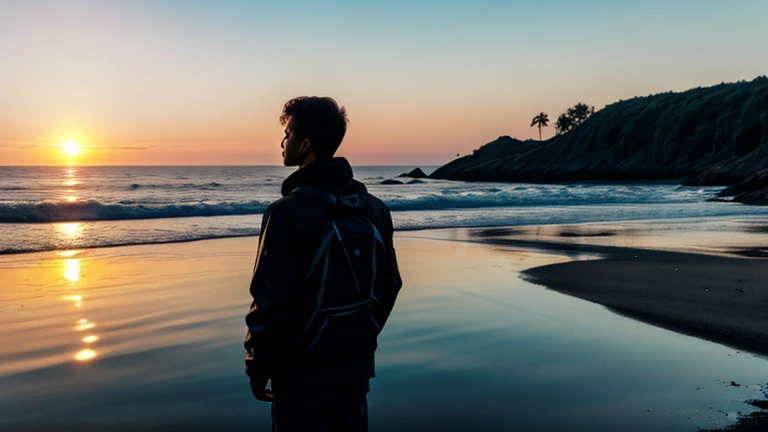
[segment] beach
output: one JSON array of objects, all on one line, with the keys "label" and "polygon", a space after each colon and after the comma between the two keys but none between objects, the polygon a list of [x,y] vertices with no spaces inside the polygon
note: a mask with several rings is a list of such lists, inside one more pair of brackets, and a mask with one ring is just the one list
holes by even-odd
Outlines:
[{"label": "beach", "polygon": [[[685,331],[663,314],[678,310],[673,302],[732,295],[718,287],[729,286],[732,276],[744,273],[741,289],[757,303],[765,293],[755,275],[765,274],[764,261],[729,257],[721,237],[744,243],[736,234],[718,235],[717,221],[706,220],[688,234],[682,229],[671,243],[630,248],[665,231],[648,229],[648,223],[427,230],[398,232],[395,240],[405,285],[391,319],[380,339],[376,375],[369,398],[371,430],[498,430],[689,431],[730,426],[742,415],[758,410],[744,401],[761,398],[768,364],[760,352],[714,335],[724,325],[737,325],[735,332],[759,335],[759,322],[738,316],[745,304],[733,301],[704,316],[712,319],[696,331]],[[13,254],[0,256],[0,337],[6,345],[0,356],[0,430],[170,430],[269,430],[269,405],[257,403],[250,394],[243,368],[244,315],[250,300],[247,288],[258,238],[245,237],[188,242]],[[675,281],[678,297],[668,298],[661,283],[642,302],[641,277]],[[670,251],[674,246],[707,248],[710,252],[695,254]],[[757,246],[764,239],[759,231],[739,230]],[[678,318],[700,317],[694,305],[680,309]],[[710,291],[697,292],[694,286],[704,278],[712,285]],[[625,232],[628,224],[649,234],[629,237]],[[651,318],[624,309],[650,310],[657,315]],[[614,232],[610,235],[573,235],[574,228],[587,233]]]},{"label": "beach", "polygon": [[653,324],[764,355],[768,355],[768,314],[765,307],[768,303],[768,260],[752,260],[656,251],[644,251],[628,249],[603,248],[606,258],[600,260],[572,262],[529,269],[522,273],[530,280],[558,291],[604,305],[617,312]]}]

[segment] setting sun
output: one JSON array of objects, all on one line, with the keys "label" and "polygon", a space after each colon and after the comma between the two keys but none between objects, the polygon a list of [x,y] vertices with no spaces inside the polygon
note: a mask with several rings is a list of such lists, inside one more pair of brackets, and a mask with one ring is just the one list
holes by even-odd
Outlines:
[{"label": "setting sun", "polygon": [[75,156],[80,153],[81,149],[80,145],[75,141],[71,140],[62,145],[62,149],[64,153],[70,156]]}]

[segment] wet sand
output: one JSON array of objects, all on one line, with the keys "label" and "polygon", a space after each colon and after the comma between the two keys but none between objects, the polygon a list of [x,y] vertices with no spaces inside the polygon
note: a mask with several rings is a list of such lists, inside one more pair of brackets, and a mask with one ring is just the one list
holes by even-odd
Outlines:
[{"label": "wet sand", "polygon": [[[738,259],[733,256],[763,257],[765,248],[757,247],[741,248],[736,246],[720,251],[731,256],[723,256],[581,244],[495,238],[488,243],[514,245],[546,250],[579,251],[600,254],[603,258],[592,260],[581,260],[536,267],[521,272],[521,277],[559,292],[600,304],[620,314],[657,326],[751,352],[761,356],[768,356],[768,259]],[[710,429],[714,431],[748,432],[768,430],[768,400],[750,400],[747,404],[763,409],[740,417],[739,422],[725,429]],[[587,238],[612,236],[611,231],[600,231],[600,235],[562,236]]]},{"label": "wet sand", "polygon": [[[595,304],[531,284],[518,276],[525,270],[578,260],[595,260],[607,252],[604,246],[566,245],[529,240],[505,244],[509,229],[498,229],[468,236],[466,229],[399,233],[396,243],[406,286],[382,337],[370,399],[372,431],[407,430],[480,430],[639,431],[656,430],[686,431],[731,425],[739,412],[755,410],[741,401],[761,396],[760,387],[768,373],[768,362],[749,354],[628,319]],[[5,430],[244,430],[269,430],[269,406],[255,403],[247,390],[242,363],[243,315],[249,301],[246,288],[257,241],[255,237],[182,243],[0,256],[0,338],[6,348],[0,351],[0,429]],[[622,235],[590,237],[620,241]],[[417,235],[442,239],[407,238]]]},{"label": "wet sand", "polygon": [[605,255],[603,259],[568,262],[529,269],[521,274],[529,280],[560,292],[604,305],[619,313],[659,326],[763,355],[768,355],[768,260],[745,259],[671,252],[605,247],[598,247],[591,250]]},{"label": "wet sand", "polygon": [[[757,259],[768,257],[768,226],[761,220],[728,220],[713,218],[706,219],[540,226],[469,229],[455,239],[500,246],[570,254],[574,261],[530,268],[520,273],[522,278],[555,291],[600,304],[619,314],[656,326],[750,352],[765,359],[768,354],[768,259]],[[734,431],[768,431],[768,400],[756,399],[746,403],[763,410],[741,416],[739,422],[726,429],[710,429]],[[762,391],[768,399],[768,385]]]},{"label": "wet sand", "polygon": [[745,219],[702,218],[698,219],[513,227],[479,228],[438,232],[451,235],[440,239],[477,242],[492,246],[525,249],[569,255],[572,261],[542,266],[532,266],[520,273],[526,280],[566,294],[601,304],[620,314],[658,326],[768,357],[768,260],[756,258],[764,256],[768,247],[768,227],[763,220]]}]

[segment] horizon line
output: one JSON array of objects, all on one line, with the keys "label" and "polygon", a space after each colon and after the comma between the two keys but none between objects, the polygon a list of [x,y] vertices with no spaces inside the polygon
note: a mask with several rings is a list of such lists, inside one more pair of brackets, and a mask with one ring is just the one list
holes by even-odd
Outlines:
[{"label": "horizon line", "polygon": [[[84,165],[76,165],[62,164],[56,165],[52,164],[50,165],[0,165],[0,168],[71,168],[98,167],[96,168],[111,167],[272,167],[295,168],[297,167],[287,167],[283,165],[243,165],[213,164],[209,165],[197,164],[163,165]],[[352,164],[353,167],[407,167],[411,166],[426,167],[439,167],[444,165],[440,165],[436,164],[432,165],[414,165],[416,164],[406,165],[395,164],[391,165],[374,165]]]}]

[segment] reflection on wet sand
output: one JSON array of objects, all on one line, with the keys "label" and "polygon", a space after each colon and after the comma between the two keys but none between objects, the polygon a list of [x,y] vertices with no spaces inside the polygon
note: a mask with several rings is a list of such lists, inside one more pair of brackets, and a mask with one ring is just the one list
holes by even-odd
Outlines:
[{"label": "reflection on wet sand", "polygon": [[79,361],[85,361],[90,360],[96,357],[96,352],[92,350],[88,349],[85,349],[80,351],[75,355],[75,359]]},{"label": "reflection on wet sand", "polygon": [[[63,270],[62,277],[74,285],[81,281],[81,274],[80,258],[68,258],[63,260]],[[93,349],[86,348],[81,350],[74,355],[74,359],[81,362],[91,360],[98,355]],[[89,330],[95,327],[95,323],[91,322],[86,318],[80,318],[76,323],[74,330],[78,332]],[[79,295],[68,295],[61,297],[61,300],[74,302],[74,306],[78,308],[82,307],[83,296]],[[78,223],[71,224],[60,224],[60,226],[67,226],[61,230],[68,233],[67,229],[76,232],[79,228]],[[94,335],[88,335],[82,339],[82,343],[91,344],[97,341],[98,337]],[[58,255],[65,257],[71,257],[77,255],[79,251],[72,250],[59,252]]]},{"label": "reflection on wet sand", "polygon": [[62,261],[64,264],[63,277],[71,283],[76,283],[80,281],[80,259],[66,259]]},{"label": "reflection on wet sand", "polygon": [[93,323],[84,323],[86,324],[81,324],[76,326],[75,329],[77,331],[82,331],[90,329],[95,327],[95,324]]}]

